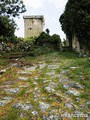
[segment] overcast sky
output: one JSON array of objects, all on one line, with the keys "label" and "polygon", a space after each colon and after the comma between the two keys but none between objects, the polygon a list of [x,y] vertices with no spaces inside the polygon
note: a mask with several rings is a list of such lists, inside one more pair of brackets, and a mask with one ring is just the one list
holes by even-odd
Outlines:
[{"label": "overcast sky", "polygon": [[23,15],[43,15],[45,20],[45,22],[44,31],[47,27],[50,31],[51,36],[52,34],[56,34],[60,35],[61,39],[65,38],[65,36],[61,29],[60,25],[59,20],[60,15],[62,14],[65,8],[65,5],[68,0],[23,0],[27,10],[22,16],[21,14],[19,19],[17,18],[16,17],[16,22],[17,24],[19,29],[17,30],[15,34],[19,37],[24,37],[24,28]]}]

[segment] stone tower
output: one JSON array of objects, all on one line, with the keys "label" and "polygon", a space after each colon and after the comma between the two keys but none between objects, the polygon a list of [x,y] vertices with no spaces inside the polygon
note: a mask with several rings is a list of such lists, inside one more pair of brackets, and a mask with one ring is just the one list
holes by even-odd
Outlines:
[{"label": "stone tower", "polygon": [[35,16],[25,16],[23,17],[24,21],[24,37],[30,37],[39,36],[42,31],[43,31],[44,23],[44,17],[42,15],[39,15]]}]

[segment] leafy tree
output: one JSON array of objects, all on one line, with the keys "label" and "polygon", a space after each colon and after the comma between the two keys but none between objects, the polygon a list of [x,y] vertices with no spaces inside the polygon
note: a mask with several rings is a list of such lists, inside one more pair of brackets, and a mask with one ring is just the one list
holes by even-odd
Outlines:
[{"label": "leafy tree", "polygon": [[53,34],[51,37],[51,41],[50,42],[54,45],[57,50],[58,50],[62,49],[62,45],[60,36],[56,34]]},{"label": "leafy tree", "polygon": [[14,35],[15,30],[16,26],[13,20],[10,19],[6,16],[0,16],[0,36],[4,35],[2,36],[7,37],[13,37]]},{"label": "leafy tree", "polygon": [[0,0],[0,16],[6,15],[4,16],[8,15],[10,18],[10,16],[15,17],[20,15],[18,14],[25,12],[26,11],[25,6],[26,5],[24,5],[22,0]]},{"label": "leafy tree", "polygon": [[50,35],[49,35],[44,32],[43,31],[37,39],[36,37],[35,44],[41,46],[42,46],[49,41],[50,37]]},{"label": "leafy tree", "polygon": [[65,33],[69,40],[70,47],[72,48],[72,42],[74,35],[77,37],[80,43],[81,47],[85,47],[89,49],[90,51],[89,47],[90,49],[90,0],[68,0],[67,4],[66,4],[64,13],[61,15],[59,20],[61,24],[62,29]]},{"label": "leafy tree", "polygon": [[50,32],[50,31],[47,27],[46,32],[48,35]]},{"label": "leafy tree", "polygon": [[20,13],[22,13],[26,11],[25,6],[26,5],[24,5],[22,0],[0,0],[0,36],[11,37],[15,36],[14,35],[14,34],[16,27],[15,20],[14,22],[13,18],[20,15]]}]

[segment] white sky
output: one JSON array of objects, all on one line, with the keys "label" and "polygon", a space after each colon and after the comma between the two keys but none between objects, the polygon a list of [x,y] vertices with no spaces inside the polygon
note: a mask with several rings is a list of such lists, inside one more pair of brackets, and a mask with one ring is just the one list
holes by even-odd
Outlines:
[{"label": "white sky", "polygon": [[17,30],[16,30],[15,34],[19,37],[24,37],[24,28],[23,15],[43,15],[45,20],[45,22],[44,31],[47,27],[50,31],[51,36],[52,34],[56,34],[60,35],[61,39],[65,38],[65,36],[61,29],[60,25],[59,20],[60,15],[63,13],[65,6],[65,5],[68,0],[23,0],[27,10],[24,14],[20,15],[20,16],[19,20],[18,18],[15,18],[15,20],[17,24],[19,29]]}]

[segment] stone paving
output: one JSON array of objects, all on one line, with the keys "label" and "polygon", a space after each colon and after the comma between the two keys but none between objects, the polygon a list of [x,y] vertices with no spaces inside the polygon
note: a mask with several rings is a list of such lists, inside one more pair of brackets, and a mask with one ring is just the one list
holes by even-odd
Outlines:
[{"label": "stone paving", "polygon": [[[67,77],[67,73],[70,72],[66,70],[62,70],[60,65],[58,61],[58,63],[39,63],[32,66],[28,66],[20,67],[16,65],[18,64],[12,63],[14,64],[10,64],[9,68],[5,68],[0,70],[0,77],[2,78],[6,72],[7,71],[12,68],[12,72],[15,68],[15,72],[14,74],[16,75],[15,80],[10,80],[10,78],[6,78],[6,80],[5,81],[1,83],[0,88],[1,93],[0,94],[0,106],[2,110],[0,111],[2,116],[4,115],[3,110],[5,107],[5,110],[8,109],[8,106],[15,109],[19,110],[19,114],[18,116],[19,118],[28,117],[28,114],[32,116],[31,117],[30,120],[73,120],[75,119],[72,117],[66,117],[62,115],[68,114],[72,114],[76,112],[77,111],[84,114],[85,113],[88,111],[88,107],[87,107],[86,103],[84,103],[86,107],[85,107],[83,112],[81,109],[82,104],[81,103],[80,104],[81,100],[79,97],[84,88],[85,87],[78,83],[76,83],[72,80]],[[90,114],[89,116],[82,120],[90,120],[89,118]],[[75,67],[71,67],[70,69],[75,69]],[[60,73],[56,71],[60,69]],[[75,100],[75,101],[72,100],[73,96]],[[77,120],[81,119],[80,118],[76,118]]]}]

